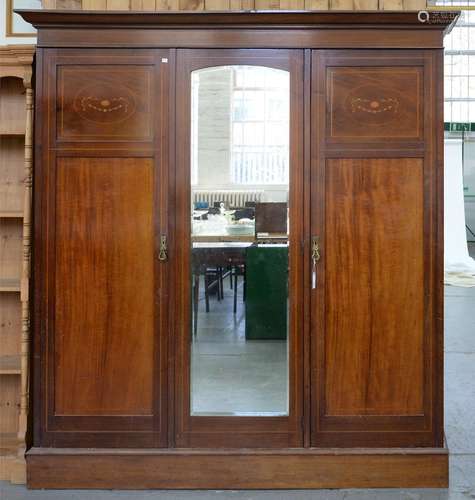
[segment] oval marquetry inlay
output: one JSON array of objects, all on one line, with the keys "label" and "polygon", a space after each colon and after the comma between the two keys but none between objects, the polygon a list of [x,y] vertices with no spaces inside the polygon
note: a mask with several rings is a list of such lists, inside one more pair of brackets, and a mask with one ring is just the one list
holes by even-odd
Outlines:
[{"label": "oval marquetry inlay", "polygon": [[75,96],[73,105],[76,112],[83,118],[87,120],[99,123],[117,123],[125,120],[134,114],[135,110],[135,100],[132,94],[126,87],[122,86],[114,88],[104,85],[93,84],[82,88]]},{"label": "oval marquetry inlay", "polygon": [[392,90],[386,89],[373,85],[365,85],[352,90],[345,100],[345,107],[348,112],[348,117],[363,124],[370,125],[378,125],[390,122],[398,118],[401,106],[401,97]]},{"label": "oval marquetry inlay", "polygon": [[353,114],[358,111],[375,114],[379,113],[392,112],[396,112],[399,105],[399,101],[394,98],[380,98],[373,100],[366,99],[360,98],[353,98],[351,101],[351,106]]}]

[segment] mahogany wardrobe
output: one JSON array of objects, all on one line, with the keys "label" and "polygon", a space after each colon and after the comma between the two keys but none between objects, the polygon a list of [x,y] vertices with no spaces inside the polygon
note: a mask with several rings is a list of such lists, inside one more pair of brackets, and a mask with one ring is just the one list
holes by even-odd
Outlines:
[{"label": "mahogany wardrobe", "polygon": [[[206,12],[164,13],[41,11],[18,11],[38,29],[35,75],[34,256],[31,446],[26,456],[30,488],[230,488],[445,487],[448,483],[448,457],[443,428],[443,37],[458,16],[448,12]],[[231,188],[224,190],[223,175],[231,176]]]}]

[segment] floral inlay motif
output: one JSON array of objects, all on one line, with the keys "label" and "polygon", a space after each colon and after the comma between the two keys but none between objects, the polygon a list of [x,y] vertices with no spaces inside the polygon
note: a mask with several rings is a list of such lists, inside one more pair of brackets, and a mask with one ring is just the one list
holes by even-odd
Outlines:
[{"label": "floral inlay motif", "polygon": [[110,85],[102,83],[92,85],[88,85],[77,92],[73,101],[73,107],[76,113],[80,115],[83,119],[94,122],[104,124],[108,123],[112,124],[119,123],[129,118],[135,113],[136,107],[135,99],[131,91],[124,86],[114,89]]},{"label": "floral inlay motif", "polygon": [[101,99],[91,96],[83,97],[80,99],[82,111],[87,111],[87,108],[90,108],[100,112],[107,113],[113,112],[122,109],[126,112],[128,108],[129,104],[127,100],[123,97],[115,97],[108,99]]},{"label": "floral inlay motif", "polygon": [[398,109],[399,105],[399,100],[391,97],[385,98],[363,99],[365,98],[356,97],[351,99],[351,109],[353,113],[360,111],[366,113],[377,114],[387,112],[392,112],[396,113]]}]

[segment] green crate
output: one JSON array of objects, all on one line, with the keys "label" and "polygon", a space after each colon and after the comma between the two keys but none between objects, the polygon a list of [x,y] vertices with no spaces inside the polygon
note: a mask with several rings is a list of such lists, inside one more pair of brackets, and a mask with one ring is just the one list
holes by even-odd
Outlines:
[{"label": "green crate", "polygon": [[247,340],[265,340],[278,339],[287,339],[288,311],[288,245],[270,244],[248,247],[246,257],[246,324],[245,335]]}]

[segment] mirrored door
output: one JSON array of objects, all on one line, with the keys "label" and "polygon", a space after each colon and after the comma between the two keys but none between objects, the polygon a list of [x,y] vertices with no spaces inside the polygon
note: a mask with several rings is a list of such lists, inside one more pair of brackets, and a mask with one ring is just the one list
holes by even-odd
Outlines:
[{"label": "mirrored door", "polygon": [[242,447],[301,446],[302,385],[301,270],[301,250],[303,214],[302,141],[302,54],[298,51],[252,50],[178,51],[177,112],[176,233],[177,277],[178,288],[176,318],[177,329],[176,386],[177,412],[176,445],[198,447]]}]

